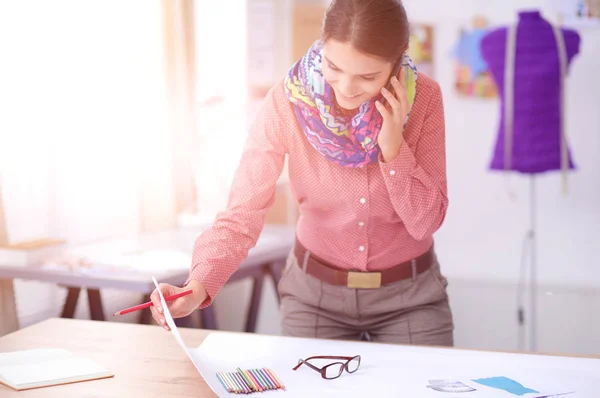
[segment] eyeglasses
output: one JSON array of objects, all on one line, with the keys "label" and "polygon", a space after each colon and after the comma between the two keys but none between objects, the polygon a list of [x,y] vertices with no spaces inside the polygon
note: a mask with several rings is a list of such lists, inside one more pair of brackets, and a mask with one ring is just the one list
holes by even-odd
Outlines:
[{"label": "eyeglasses", "polygon": [[[315,356],[304,359],[300,359],[298,364],[292,370],[296,370],[303,364],[320,373],[323,379],[334,379],[340,376],[345,369],[349,373],[353,373],[359,368],[361,359],[360,355],[352,357],[336,356]],[[327,359],[342,360],[345,362],[333,362],[321,368],[314,366],[307,361],[314,359]]]}]

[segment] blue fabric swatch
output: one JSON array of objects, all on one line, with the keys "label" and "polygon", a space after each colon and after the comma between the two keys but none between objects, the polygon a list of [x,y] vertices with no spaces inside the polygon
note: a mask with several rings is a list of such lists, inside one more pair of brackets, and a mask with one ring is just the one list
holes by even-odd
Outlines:
[{"label": "blue fabric swatch", "polygon": [[480,49],[480,43],[483,37],[488,33],[488,29],[474,29],[469,31],[465,31],[459,40],[455,45],[452,51],[452,56],[460,61],[460,63],[469,67],[473,75],[476,76],[484,72],[487,68],[487,64],[482,55]]},{"label": "blue fabric swatch", "polygon": [[502,377],[491,377],[487,378],[475,379],[473,381],[486,386],[499,389],[504,390],[512,394],[520,396],[529,393],[540,393],[538,391],[525,387],[519,383],[509,378],[501,376]]}]

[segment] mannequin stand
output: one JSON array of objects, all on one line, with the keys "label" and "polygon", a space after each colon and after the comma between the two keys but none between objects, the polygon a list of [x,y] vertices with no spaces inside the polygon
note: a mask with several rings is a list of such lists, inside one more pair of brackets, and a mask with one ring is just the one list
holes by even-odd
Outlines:
[{"label": "mannequin stand", "polygon": [[[518,310],[519,334],[519,350],[523,350],[525,332],[524,328],[526,319],[525,318],[523,299],[527,259],[529,256],[529,319],[529,350],[533,352],[537,350],[537,259],[536,252],[537,248],[536,221],[536,193],[535,176],[533,173],[530,178],[529,228],[524,239],[522,251],[521,268],[521,275],[518,288]],[[530,251],[527,257],[527,251],[528,247]]]}]

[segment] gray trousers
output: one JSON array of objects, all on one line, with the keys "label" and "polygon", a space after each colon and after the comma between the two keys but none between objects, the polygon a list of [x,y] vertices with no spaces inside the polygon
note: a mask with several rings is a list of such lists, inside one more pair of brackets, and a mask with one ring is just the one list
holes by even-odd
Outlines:
[{"label": "gray trousers", "polygon": [[288,336],[352,340],[367,340],[388,343],[448,346],[453,346],[453,321],[446,290],[447,280],[441,273],[437,259],[428,270],[411,278],[385,285],[375,289],[356,289],[328,284],[305,272],[292,252],[288,257],[285,270],[278,286],[281,303],[280,307],[282,334]]}]

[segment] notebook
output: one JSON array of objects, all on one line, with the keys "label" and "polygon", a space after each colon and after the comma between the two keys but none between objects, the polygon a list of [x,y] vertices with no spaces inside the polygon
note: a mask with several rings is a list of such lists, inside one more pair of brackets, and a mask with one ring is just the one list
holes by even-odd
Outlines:
[{"label": "notebook", "polygon": [[18,391],[35,388],[111,377],[115,376],[109,370],[92,360],[76,356],[66,349],[45,348],[3,353],[0,353],[0,383]]}]

